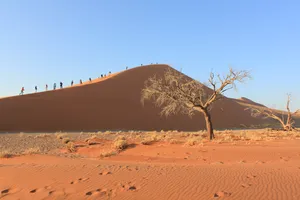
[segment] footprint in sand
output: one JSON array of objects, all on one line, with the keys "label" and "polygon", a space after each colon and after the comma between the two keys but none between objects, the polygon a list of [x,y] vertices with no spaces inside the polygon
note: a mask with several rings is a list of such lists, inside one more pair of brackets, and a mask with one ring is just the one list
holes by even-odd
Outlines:
[{"label": "footprint in sand", "polygon": [[280,157],[281,160],[287,162],[289,161],[290,157]]},{"label": "footprint in sand", "polygon": [[7,188],[6,189],[0,190],[1,191],[0,194],[0,198],[7,195],[15,193],[19,191],[19,189],[15,188],[16,189]]},{"label": "footprint in sand", "polygon": [[218,191],[220,192],[216,192],[213,196],[214,198],[227,197],[231,196],[231,193],[226,191]]},{"label": "footprint in sand", "polygon": [[37,189],[32,189],[34,190],[29,191],[29,193],[36,193]]},{"label": "footprint in sand", "polygon": [[95,190],[86,192],[85,195],[86,196],[94,196],[99,197],[106,196],[110,197],[115,196],[115,190],[101,189],[97,189]]},{"label": "footprint in sand", "polygon": [[109,175],[113,173],[109,171],[103,171],[105,172],[100,172],[99,175]]},{"label": "footprint in sand", "polygon": [[140,188],[136,186],[130,182],[129,182],[125,184],[119,183],[121,184],[119,184],[121,192],[122,191],[135,191],[139,189]]},{"label": "footprint in sand", "polygon": [[71,181],[70,184],[76,184],[82,182],[84,182],[90,179],[88,178],[79,178],[79,179],[75,181]]},{"label": "footprint in sand", "polygon": [[11,189],[5,189],[1,191],[1,195],[6,194],[8,194],[10,190]]},{"label": "footprint in sand", "polygon": [[250,183],[247,184],[244,184],[240,185],[244,188],[247,188],[253,185]]},{"label": "footprint in sand", "polygon": [[256,178],[256,175],[247,175],[246,177],[249,179],[253,179]]}]

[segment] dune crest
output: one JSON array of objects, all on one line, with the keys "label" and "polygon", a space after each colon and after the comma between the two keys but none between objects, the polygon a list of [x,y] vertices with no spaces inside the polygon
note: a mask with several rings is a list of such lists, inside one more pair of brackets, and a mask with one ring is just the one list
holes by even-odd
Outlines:
[{"label": "dune crest", "polygon": [[[178,130],[193,131],[205,128],[205,122],[202,115],[198,113],[192,118],[181,115],[172,116],[167,118],[160,116],[160,108],[155,107],[151,102],[147,102],[144,106],[140,103],[141,93],[145,80],[154,75],[162,76],[164,71],[171,66],[162,64],[148,65],[129,69],[119,73],[113,74],[102,79],[97,79],[90,82],[88,81],[83,84],[52,91],[31,94],[0,99],[0,132],[15,132],[19,131],[32,132],[44,131],[48,132],[55,131],[87,131],[110,130]],[[245,126],[255,125],[263,123],[262,119],[253,118],[249,112],[245,112],[245,106],[240,104],[235,99],[226,98],[216,103],[212,111],[212,116],[214,128],[224,129],[229,128],[240,128],[242,123]]]}]

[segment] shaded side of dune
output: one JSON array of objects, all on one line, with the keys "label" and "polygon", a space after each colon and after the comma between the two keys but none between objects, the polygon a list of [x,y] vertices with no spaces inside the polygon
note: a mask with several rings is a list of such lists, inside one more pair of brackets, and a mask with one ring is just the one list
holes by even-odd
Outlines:
[{"label": "shaded side of dune", "polygon": [[[21,131],[25,132],[54,131],[88,131],[111,130],[177,130],[194,131],[205,128],[205,124],[203,116],[198,112],[193,118],[180,115],[168,117],[161,117],[159,113],[160,109],[155,107],[150,101],[143,106],[140,101],[141,90],[146,79],[155,74],[161,75],[168,66],[166,65],[151,65],[130,69],[116,75],[104,81],[72,88],[1,99],[0,102],[0,132],[16,132]],[[244,111],[245,107],[232,99],[226,98],[215,105],[212,112],[212,116],[214,127],[219,129],[232,128],[239,128],[242,124],[248,126],[255,125],[263,122],[261,119],[251,117],[249,113]]]}]

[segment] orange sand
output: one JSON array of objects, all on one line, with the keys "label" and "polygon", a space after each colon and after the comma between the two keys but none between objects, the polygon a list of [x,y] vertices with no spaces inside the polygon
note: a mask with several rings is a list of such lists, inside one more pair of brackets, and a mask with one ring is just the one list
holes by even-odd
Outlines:
[{"label": "orange sand", "polygon": [[[181,145],[158,143],[148,146],[138,145],[134,148],[128,149],[116,156],[102,159],[96,158],[75,159],[41,155],[24,156],[8,159],[0,159],[0,199],[70,199],[74,200],[79,199],[157,199],[200,200],[219,199],[272,200],[276,199],[293,200],[300,199],[300,140],[282,141],[264,142],[259,144],[245,145],[213,144],[209,143],[202,147],[185,147]],[[79,152],[84,153],[84,148]]]}]

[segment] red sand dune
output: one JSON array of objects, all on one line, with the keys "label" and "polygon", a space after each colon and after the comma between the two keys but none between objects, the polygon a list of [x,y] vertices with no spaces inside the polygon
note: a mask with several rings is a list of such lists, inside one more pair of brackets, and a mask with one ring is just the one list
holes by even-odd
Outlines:
[{"label": "red sand dune", "polygon": [[[177,115],[179,116],[163,117],[159,116],[160,109],[155,107],[151,102],[147,102],[144,107],[140,102],[141,90],[146,79],[155,74],[162,75],[169,65],[150,65],[134,68],[108,77],[101,81],[94,80],[92,83],[87,83],[80,86],[45,92],[31,94],[0,99],[0,131],[3,132],[31,131],[35,132],[42,131],[85,131],[110,130],[179,130],[193,131],[205,128],[205,123],[202,114],[198,113],[191,119],[187,116]],[[233,99],[227,98],[216,103],[212,111],[212,117],[214,124],[214,128],[240,128],[242,123],[247,126],[259,124],[262,120],[250,116],[249,112],[244,111],[245,107]]]},{"label": "red sand dune", "polygon": [[247,104],[256,106],[265,107],[267,106],[264,106],[264,105],[253,101],[247,98],[243,97],[239,98],[241,99],[233,99],[238,102]]}]

